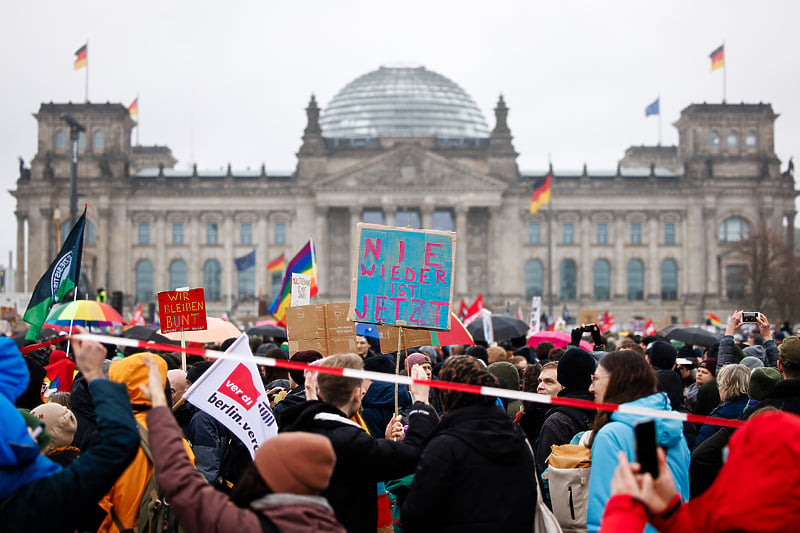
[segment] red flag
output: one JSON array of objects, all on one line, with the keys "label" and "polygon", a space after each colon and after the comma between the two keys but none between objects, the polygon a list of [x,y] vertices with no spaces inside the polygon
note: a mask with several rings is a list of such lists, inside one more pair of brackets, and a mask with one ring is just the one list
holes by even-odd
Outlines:
[{"label": "red flag", "polygon": [[646,323],[644,331],[644,335],[647,336],[653,336],[657,333],[657,329],[656,327],[651,319],[649,319]]},{"label": "red flag", "polygon": [[688,319],[686,319],[684,323],[684,327],[688,327],[690,323],[690,320]]},{"label": "red flag", "polygon": [[128,326],[145,325],[145,321],[143,315],[142,304],[140,303],[137,307],[134,312],[131,320],[128,324]]},{"label": "red flag", "polygon": [[466,316],[466,314],[468,310],[468,308],[465,302],[464,298],[461,298],[459,306],[458,314],[457,315],[459,319],[463,321],[463,320]]},{"label": "red flag", "polygon": [[556,324],[555,320],[547,329],[546,331],[555,331]]},{"label": "red flag", "polygon": [[483,301],[482,294],[479,294],[475,300],[469,307],[467,311],[466,316],[464,320],[464,324],[468,325],[474,320],[480,316],[480,312],[484,307]]},{"label": "red flag", "polygon": [[600,317],[598,325],[602,333],[608,332],[615,324],[615,317],[608,312],[610,311],[605,311]]}]

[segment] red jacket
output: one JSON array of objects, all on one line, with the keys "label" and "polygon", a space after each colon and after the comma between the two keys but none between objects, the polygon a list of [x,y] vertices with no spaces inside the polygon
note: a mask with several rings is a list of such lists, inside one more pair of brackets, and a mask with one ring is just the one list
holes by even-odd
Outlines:
[{"label": "red jacket", "polygon": [[[800,469],[796,458],[800,457],[800,416],[783,412],[768,412],[754,417],[730,438],[728,459],[711,487],[701,496],[682,505],[668,517],[660,516],[650,517],[651,524],[663,533],[707,533],[740,531],[751,533],[795,531],[800,520]],[[613,533],[641,532],[647,520],[645,508],[628,495],[616,495],[610,499],[605,509],[600,533]]]}]

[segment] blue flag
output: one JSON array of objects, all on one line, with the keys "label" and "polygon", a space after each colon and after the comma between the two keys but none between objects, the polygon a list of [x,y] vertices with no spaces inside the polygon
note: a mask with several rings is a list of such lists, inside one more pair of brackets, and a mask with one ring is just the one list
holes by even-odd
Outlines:
[{"label": "blue flag", "polygon": [[255,249],[248,254],[242,257],[234,258],[235,265],[238,273],[255,266]]},{"label": "blue flag", "polygon": [[645,116],[647,117],[651,115],[660,115],[660,97],[656,99],[656,100],[646,107],[645,112]]}]

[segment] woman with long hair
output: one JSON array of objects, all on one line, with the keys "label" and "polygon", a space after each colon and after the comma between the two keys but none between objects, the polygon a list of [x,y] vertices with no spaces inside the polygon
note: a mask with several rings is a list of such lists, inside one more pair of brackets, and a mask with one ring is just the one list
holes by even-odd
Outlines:
[{"label": "woman with long hair", "polygon": [[[623,451],[630,462],[636,461],[635,450],[634,423],[648,419],[640,415],[618,412],[598,411],[594,422],[591,440],[592,456],[592,469],[590,478],[587,520],[587,528],[590,533],[599,531],[604,508],[611,495],[611,481],[619,461],[619,452]],[[670,401],[666,394],[657,392],[657,378],[643,355],[631,350],[622,350],[608,354],[600,360],[593,376],[590,391],[594,392],[596,402],[620,404],[666,411],[671,411]],[[686,500],[689,496],[688,470],[690,457],[680,421],[661,418],[655,418],[657,444],[666,451],[668,465],[676,484],[679,494]],[[649,526],[648,532],[656,532]]]}]

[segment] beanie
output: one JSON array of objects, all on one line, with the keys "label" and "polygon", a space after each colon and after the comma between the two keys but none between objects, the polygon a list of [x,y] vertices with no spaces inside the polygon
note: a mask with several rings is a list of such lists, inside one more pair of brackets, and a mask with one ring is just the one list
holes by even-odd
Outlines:
[{"label": "beanie", "polygon": [[752,370],[748,388],[748,394],[750,398],[757,401],[761,401],[767,397],[772,391],[775,386],[783,378],[777,368],[771,367],[760,367]]},{"label": "beanie", "polygon": [[274,493],[284,493],[304,495],[317,495],[328,487],[336,460],[335,452],[329,439],[321,435],[303,432],[285,432],[265,440],[256,451],[254,462],[259,473]]},{"label": "beanie", "polygon": [[779,356],[780,360],[785,367],[787,365],[794,369],[800,367],[800,338],[796,335],[785,337],[779,347]]},{"label": "beanie", "polygon": [[413,353],[408,356],[405,361],[405,367],[409,376],[413,367],[413,366],[426,363],[430,364],[431,363],[430,359],[427,354],[423,353]]},{"label": "beanie", "polygon": [[75,415],[68,409],[62,405],[50,402],[36,407],[30,412],[43,422],[51,437],[51,443],[53,448],[58,448],[69,445],[72,443],[77,427],[77,421]]},{"label": "beanie", "polygon": [[698,368],[703,368],[709,371],[712,375],[716,376],[717,359],[713,358],[709,358],[702,361],[698,364]]},{"label": "beanie", "polygon": [[557,381],[567,390],[588,390],[595,367],[595,360],[590,353],[580,348],[574,346],[570,346],[559,360],[557,372]]},{"label": "beanie", "polygon": [[465,351],[465,354],[479,359],[488,364],[488,353],[485,347],[478,345],[469,346]]},{"label": "beanie", "polygon": [[372,356],[374,357],[369,357],[364,360],[364,370],[390,374],[395,374],[395,364],[387,356]]},{"label": "beanie", "polygon": [[766,348],[762,345],[757,345],[749,346],[743,349],[743,353],[745,357],[754,357],[758,359],[763,362],[767,360],[766,352]]},{"label": "beanie", "polygon": [[674,346],[668,342],[657,340],[650,345],[647,351],[651,365],[656,368],[663,370],[671,370],[674,366],[677,355],[677,351]]},{"label": "beanie", "polygon": [[506,361],[499,361],[488,365],[488,372],[496,377],[507,390],[519,390],[519,386],[520,382],[518,369],[511,363]]},{"label": "beanie", "polygon": [[27,409],[20,408],[18,410],[24,419],[28,428],[36,428],[41,425],[41,432],[33,438],[38,446],[40,451],[44,450],[51,443],[51,436],[47,429],[40,419]]},{"label": "beanie", "polygon": [[755,356],[745,356],[739,363],[747,367],[752,370],[756,368],[763,367],[765,366],[762,360]]},{"label": "beanie", "polygon": [[205,372],[213,363],[209,361],[201,361],[191,366],[187,372],[186,377],[187,381],[191,383],[195,383]]}]

